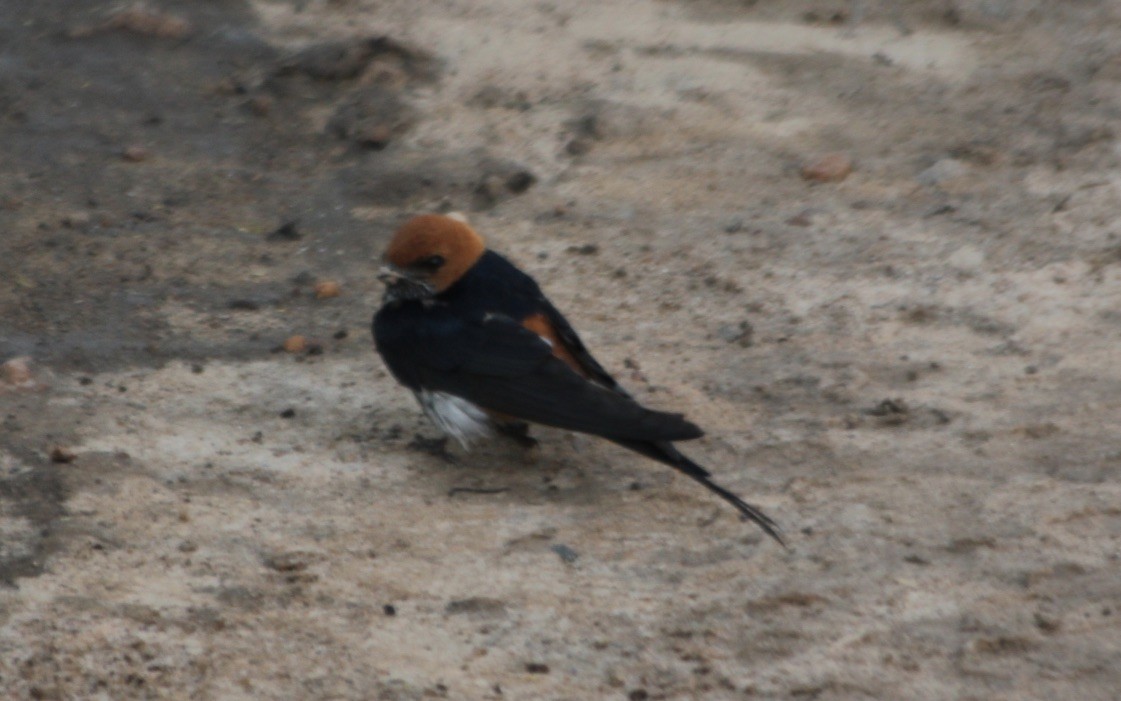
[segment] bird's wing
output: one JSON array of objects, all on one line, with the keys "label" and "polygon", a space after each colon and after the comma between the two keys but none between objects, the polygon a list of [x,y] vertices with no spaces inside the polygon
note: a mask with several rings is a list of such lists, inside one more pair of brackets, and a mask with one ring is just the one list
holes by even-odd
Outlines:
[{"label": "bird's wing", "polygon": [[628,397],[586,379],[554,355],[550,344],[506,315],[489,314],[480,320],[465,321],[449,316],[437,323],[427,325],[429,337],[407,353],[419,384],[428,389],[447,392],[468,400],[488,410],[541,424],[623,440],[685,440],[700,437],[704,432],[678,414],[654,411],[643,407]]},{"label": "bird's wing", "polygon": [[568,354],[577,363],[582,374],[594,382],[625,396],[631,396],[595,358],[588,350],[575,330],[562,313],[553,306],[543,294],[538,301],[540,308],[555,332],[559,340]]}]

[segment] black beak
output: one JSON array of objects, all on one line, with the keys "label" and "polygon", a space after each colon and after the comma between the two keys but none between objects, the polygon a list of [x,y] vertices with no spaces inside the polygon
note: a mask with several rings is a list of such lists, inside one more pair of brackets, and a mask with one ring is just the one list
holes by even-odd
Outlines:
[{"label": "black beak", "polygon": [[408,276],[405,272],[390,264],[385,264],[379,269],[378,280],[388,287],[392,286]]},{"label": "black beak", "polygon": [[426,299],[435,296],[435,288],[428,282],[410,273],[390,264],[382,265],[378,278],[386,286],[386,293],[385,298],[388,302]]}]

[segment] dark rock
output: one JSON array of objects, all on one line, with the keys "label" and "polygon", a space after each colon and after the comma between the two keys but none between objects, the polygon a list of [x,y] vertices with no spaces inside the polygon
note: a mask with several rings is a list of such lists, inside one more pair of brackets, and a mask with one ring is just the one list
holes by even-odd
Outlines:
[{"label": "dark rock", "polygon": [[575,563],[579,556],[572,548],[562,544],[555,544],[550,546],[550,549],[559,556],[561,560],[567,564],[571,564]]},{"label": "dark rock", "polygon": [[366,148],[381,149],[388,145],[392,139],[406,132],[415,123],[415,115],[411,108],[401,100],[397,92],[388,88],[375,85],[363,89],[354,93],[342,103],[327,123],[327,132],[341,139],[354,142]]},{"label": "dark rock", "polygon": [[268,234],[265,238],[270,241],[294,241],[298,240],[302,237],[297,228],[298,220],[291,220],[283,224],[279,227]]},{"label": "dark rock", "polygon": [[508,190],[515,194],[521,194],[525,192],[537,182],[537,177],[527,170],[521,170],[510,175],[506,180],[505,185]]}]

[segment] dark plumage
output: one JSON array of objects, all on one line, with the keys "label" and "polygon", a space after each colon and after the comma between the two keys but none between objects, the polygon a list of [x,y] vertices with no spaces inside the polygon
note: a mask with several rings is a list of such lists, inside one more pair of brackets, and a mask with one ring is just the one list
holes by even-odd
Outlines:
[{"label": "dark plumage", "polygon": [[481,238],[469,226],[449,217],[426,215],[411,219],[396,235],[387,250],[386,299],[372,322],[376,348],[397,380],[415,392],[424,410],[442,428],[465,444],[492,425],[518,429],[524,421],[597,435],[674,468],[711,490],[781,543],[777,523],[712,480],[709,472],[679,452],[672,442],[700,438],[704,433],[681,415],[648,409],[638,404],[590,354],[571,325],[547,299],[534,280],[497,253],[486,250]]}]

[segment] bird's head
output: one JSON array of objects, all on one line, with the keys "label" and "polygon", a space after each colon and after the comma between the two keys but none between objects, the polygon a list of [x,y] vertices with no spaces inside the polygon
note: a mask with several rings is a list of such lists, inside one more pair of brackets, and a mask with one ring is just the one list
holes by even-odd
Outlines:
[{"label": "bird's head", "polygon": [[409,220],[395,233],[383,257],[384,266],[380,278],[387,286],[387,298],[392,301],[430,298],[446,290],[458,281],[479,259],[485,251],[485,245],[481,236],[460,219],[442,215],[420,215]]}]

